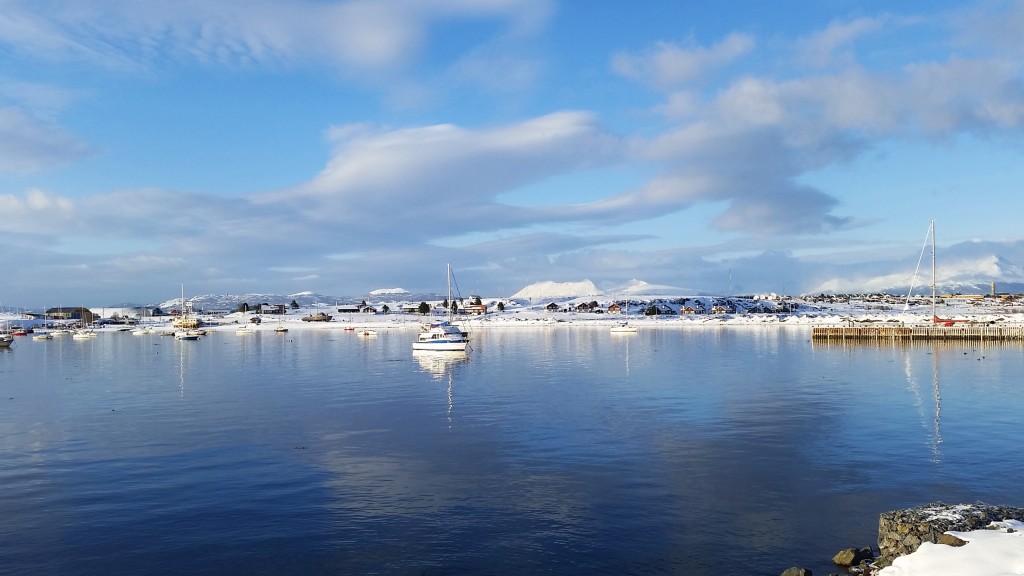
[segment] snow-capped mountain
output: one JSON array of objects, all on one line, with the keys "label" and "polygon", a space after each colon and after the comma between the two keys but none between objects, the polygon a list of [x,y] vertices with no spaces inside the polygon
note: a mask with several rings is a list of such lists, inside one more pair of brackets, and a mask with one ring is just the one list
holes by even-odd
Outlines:
[{"label": "snow-capped mountain", "polygon": [[689,291],[676,287],[664,285],[654,285],[641,280],[633,279],[624,286],[614,292],[623,294],[629,296],[638,296],[675,295],[679,295],[687,293],[692,293],[695,291]]},{"label": "snow-capped mountain", "polygon": [[403,295],[410,294],[410,292],[402,288],[384,288],[378,289],[369,292],[369,296],[380,296]]},{"label": "snow-capped mountain", "polygon": [[603,295],[602,291],[598,289],[594,283],[589,280],[585,280],[577,282],[566,282],[560,283],[549,281],[538,282],[525,287],[513,295],[511,299],[534,300],[543,299],[566,298]]},{"label": "snow-capped mountain", "polygon": [[[978,254],[962,252],[945,257],[937,263],[935,284],[937,292],[944,294],[988,294],[993,291],[1000,293],[1019,293],[1024,291],[1024,269],[1002,256],[989,253]],[[932,284],[930,264],[922,264],[915,278],[913,271],[897,270],[892,272],[861,277],[851,276],[833,278],[821,284],[810,292],[859,293],[869,292],[897,294],[925,294],[930,293]]]}]

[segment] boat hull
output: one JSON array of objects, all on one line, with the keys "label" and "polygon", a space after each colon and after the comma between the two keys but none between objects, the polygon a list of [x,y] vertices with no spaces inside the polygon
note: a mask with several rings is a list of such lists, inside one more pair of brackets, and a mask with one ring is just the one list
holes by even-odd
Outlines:
[{"label": "boat hull", "polygon": [[412,350],[427,351],[465,351],[469,343],[464,341],[460,342],[443,342],[437,341],[435,342],[414,342],[412,346]]}]

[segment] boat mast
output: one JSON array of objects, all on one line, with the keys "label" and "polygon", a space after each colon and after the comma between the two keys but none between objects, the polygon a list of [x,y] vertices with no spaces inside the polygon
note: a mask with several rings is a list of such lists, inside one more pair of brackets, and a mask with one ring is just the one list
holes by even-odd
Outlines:
[{"label": "boat mast", "polygon": [[447,269],[446,267],[447,277],[447,301],[448,305],[447,316],[450,322],[453,318],[453,314],[452,312],[453,306],[451,284],[451,264],[447,262]]},{"label": "boat mast", "polygon": [[930,228],[932,243],[931,259],[932,273],[932,278],[931,289],[932,293],[931,304],[933,320],[936,318],[936,312],[935,308],[936,304],[936,264],[935,241],[935,221],[933,218],[930,222]]}]

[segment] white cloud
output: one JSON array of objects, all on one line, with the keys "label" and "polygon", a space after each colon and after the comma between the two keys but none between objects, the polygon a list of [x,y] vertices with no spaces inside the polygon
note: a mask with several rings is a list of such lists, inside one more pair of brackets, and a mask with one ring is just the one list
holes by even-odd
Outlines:
[{"label": "white cloud", "polygon": [[33,117],[17,109],[0,107],[0,172],[29,173],[86,156],[91,152],[90,147],[52,124]]},{"label": "white cloud", "polygon": [[3,216],[0,220],[0,231],[11,233],[26,233],[37,234],[42,231],[51,234],[56,233],[56,229],[64,226],[70,221],[74,211],[74,204],[70,199],[49,194],[39,189],[31,189],[22,198],[11,194],[0,194],[0,212]]},{"label": "white cloud", "polygon": [[638,55],[619,53],[612,56],[611,67],[615,73],[638,82],[664,89],[678,86],[700,80],[708,73],[721,67],[750,52],[756,46],[754,37],[746,34],[732,33],[720,42],[708,48],[697,46],[684,47],[671,42],[659,42],[644,54]]},{"label": "white cloud", "polygon": [[811,34],[797,41],[797,47],[798,57],[803,61],[813,66],[822,67],[838,63],[848,64],[855,60],[853,46],[856,41],[865,36],[880,30],[893,20],[888,15],[875,18],[861,18],[845,21],[833,21],[825,29]]},{"label": "white cloud", "polygon": [[[476,131],[452,125],[436,125],[388,131],[372,131],[365,126],[341,127],[331,131],[338,140],[334,156],[322,172],[306,184],[293,189],[261,196],[257,202],[301,206],[302,213],[315,220],[336,219],[373,238],[373,242],[393,242],[400,239],[434,239],[449,235],[451,229],[466,233],[482,230],[491,232],[535,223],[538,218],[560,221],[573,219],[572,211],[552,213],[496,204],[495,196],[554,176],[607,164],[622,156],[624,144],[604,131],[593,115],[577,112],[561,112],[534,118],[518,123]],[[367,222],[389,221],[389,231],[373,230]],[[448,226],[428,226],[424,222],[448,222]]]},{"label": "white cloud", "polygon": [[431,25],[440,20],[495,20],[505,24],[504,33],[511,36],[534,33],[550,15],[550,0],[506,0],[484,3],[461,0],[354,0],[329,2],[306,0],[283,2],[272,0],[251,0],[244,2],[209,2],[202,0],[183,0],[171,3],[142,3],[125,0],[103,0],[72,4],[50,0],[9,0],[0,14],[0,42],[33,58],[88,61],[98,65],[120,68],[163,58],[232,65],[293,65],[311,62],[330,62],[353,71],[385,70],[403,66],[425,48]]}]

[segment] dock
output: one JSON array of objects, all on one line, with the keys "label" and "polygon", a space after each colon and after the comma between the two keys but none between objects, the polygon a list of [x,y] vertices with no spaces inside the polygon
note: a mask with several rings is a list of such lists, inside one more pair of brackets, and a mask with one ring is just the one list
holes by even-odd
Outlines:
[{"label": "dock", "polygon": [[1024,326],[1005,326],[986,324],[980,325],[932,326],[818,326],[812,328],[812,340],[884,340],[903,341],[928,340],[951,341],[1024,341]]}]

